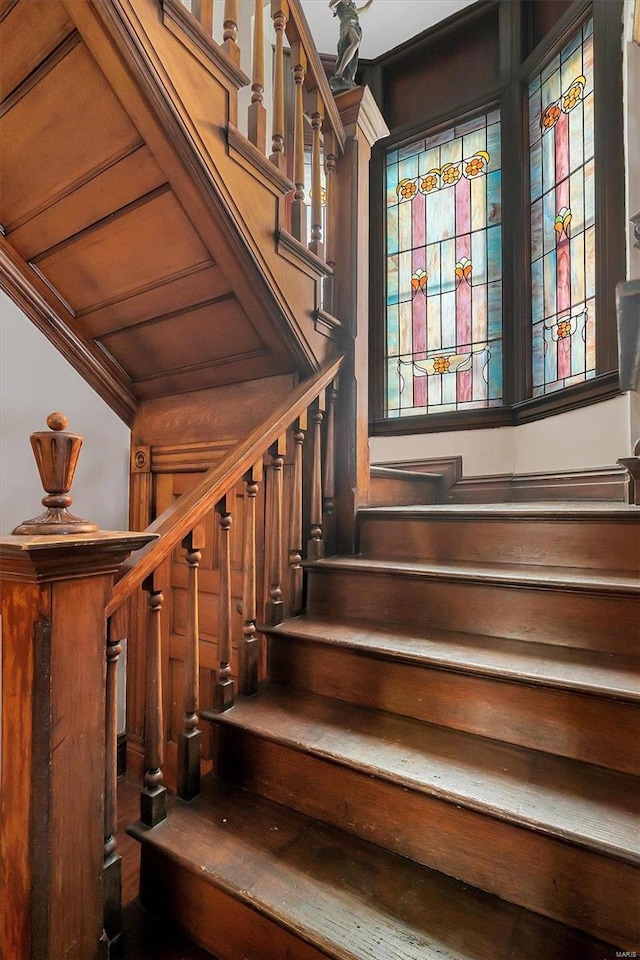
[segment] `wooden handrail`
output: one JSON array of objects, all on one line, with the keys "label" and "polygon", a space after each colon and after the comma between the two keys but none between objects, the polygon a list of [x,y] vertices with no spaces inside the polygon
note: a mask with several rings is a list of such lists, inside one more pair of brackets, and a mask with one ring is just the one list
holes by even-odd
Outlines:
[{"label": "wooden handrail", "polygon": [[211,467],[191,491],[183,495],[164,511],[144,532],[159,534],[159,539],[135,554],[120,569],[121,574],[106,608],[106,615],[111,616],[156,569],[159,565],[204,517],[207,512],[225,495],[335,378],[342,362],[342,356],[325,366],[315,377],[298,385],[269,418],[265,419],[231,450],[222,462]]}]

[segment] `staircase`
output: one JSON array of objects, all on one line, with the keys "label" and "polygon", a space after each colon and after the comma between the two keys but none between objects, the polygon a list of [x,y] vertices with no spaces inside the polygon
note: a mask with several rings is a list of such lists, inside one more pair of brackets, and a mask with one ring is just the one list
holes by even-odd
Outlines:
[{"label": "staircase", "polygon": [[152,829],[132,828],[142,845],[141,897],[145,905],[170,917],[200,944],[222,959],[327,958],[374,960],[614,958],[616,949],[632,951],[638,946],[638,763],[639,759],[638,554],[639,513],[621,504],[540,504],[378,507],[359,512],[359,554],[307,564],[307,613],[267,629],[269,682],[224,713],[207,713],[217,741],[214,769],[194,802],[173,801],[167,821]]}]

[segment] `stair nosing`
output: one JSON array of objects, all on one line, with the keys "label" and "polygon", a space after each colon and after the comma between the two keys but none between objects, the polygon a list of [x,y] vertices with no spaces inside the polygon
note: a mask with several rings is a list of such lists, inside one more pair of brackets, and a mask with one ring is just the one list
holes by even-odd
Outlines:
[{"label": "stair nosing", "polygon": [[[538,673],[516,673],[496,664],[487,665],[461,660],[443,660],[435,653],[418,653],[394,650],[373,644],[362,645],[349,638],[330,638],[295,630],[296,619],[302,621],[306,618],[292,618],[276,625],[260,625],[257,630],[266,635],[288,637],[312,644],[317,644],[336,649],[345,649],[376,659],[396,662],[466,676],[489,678],[499,682],[554,689],[566,692],[573,692],[596,698],[635,704],[640,702],[640,684],[638,691],[616,690],[611,687],[591,686],[584,681],[558,678]],[[538,644],[532,641],[513,641],[532,646],[546,646],[555,652],[558,648],[554,645]],[[371,626],[370,633],[389,635],[390,631],[381,631]],[[339,629],[351,626],[341,621],[337,623]],[[328,626],[332,625],[335,632],[336,621],[324,621]],[[320,627],[322,620],[310,617]],[[508,638],[486,637],[490,639],[504,640],[508,642]],[[397,632],[404,633],[399,625]],[[579,648],[565,648],[573,651]]]},{"label": "stair nosing", "polygon": [[[232,708],[219,714],[210,710],[200,712],[204,719],[240,729],[251,735],[285,747],[355,771],[431,797],[454,806],[462,807],[511,825],[562,841],[623,862],[640,865],[640,850],[617,847],[612,843],[573,832],[566,828],[550,825],[545,826],[525,816],[505,809],[501,811],[487,802],[434,784],[421,783],[401,773],[363,762],[357,758],[344,755],[315,744],[304,744],[287,734],[251,729],[244,718],[234,721]],[[473,734],[441,728],[460,736],[488,742],[489,738]],[[439,725],[403,717],[397,718],[409,723],[419,723],[434,729]],[[587,767],[593,765],[580,761],[562,758],[569,765]],[[517,753],[535,753],[532,749],[508,744]],[[383,711],[350,706],[357,711],[377,714]],[[326,699],[313,694],[304,694],[306,699]],[[633,779],[632,775],[615,772],[617,777]],[[257,699],[243,701],[255,705],[260,703],[260,694]]]},{"label": "stair nosing", "polygon": [[[335,933],[323,929],[320,923],[310,927],[297,921],[292,908],[287,913],[278,903],[276,897],[269,899],[254,893],[239,881],[234,882],[221,870],[214,870],[188,857],[185,847],[172,840],[172,811],[178,808],[182,817],[195,817],[206,827],[210,828],[215,819],[197,808],[198,802],[205,802],[208,796],[204,793],[195,800],[196,808],[178,799],[171,802],[167,820],[153,828],[148,828],[138,822],[127,831],[137,839],[160,849],[165,857],[170,857],[194,876],[205,878],[207,882],[310,945],[328,958],[335,960],[364,960],[362,949],[356,952],[337,940]],[[471,900],[478,895],[500,910],[517,912],[514,921],[519,924],[520,918],[528,916],[533,920],[562,928],[562,923],[531,911],[526,907],[507,901],[495,894],[472,886],[462,880],[427,866],[427,873]],[[364,838],[346,833],[348,840],[356,845],[355,856],[360,857],[363,851],[383,860],[402,861],[404,857]],[[242,787],[233,787],[244,795],[251,795],[261,809],[258,814],[277,818],[279,814],[290,817],[291,812],[287,806],[271,799],[254,794]],[[305,813],[295,810],[293,814],[302,827],[306,822],[314,829],[320,829],[320,837],[337,838],[345,833],[340,827],[319,821]],[[434,951],[433,958],[444,948],[450,960],[458,953],[459,948],[451,944],[445,944],[425,930],[417,933],[423,941],[420,948]],[[368,910],[388,920],[391,915],[388,908],[372,899]],[[608,943],[579,930],[575,930],[576,937],[588,943],[594,942],[609,947]],[[414,923],[408,918],[398,917],[394,925],[408,931],[416,930]],[[210,774],[203,783],[203,788],[208,780],[215,792],[216,778]],[[465,913],[468,901],[464,900]],[[311,877],[311,885],[317,881]],[[161,839],[163,833],[168,837]]]},{"label": "stair nosing", "polygon": [[[626,571],[588,570],[578,568],[528,564],[487,564],[451,561],[445,562],[433,560],[417,561],[390,559],[375,559],[360,554],[353,557],[326,557],[319,560],[306,561],[302,564],[307,570],[323,572],[340,571],[356,571],[374,576],[391,575],[402,578],[457,583],[479,583],[492,586],[541,591],[575,593],[588,593],[592,595],[631,597],[640,596],[640,581]],[[550,578],[555,574],[569,576],[569,580],[551,582]],[[580,577],[573,573],[567,571],[580,571]],[[498,568],[504,565],[505,573]],[[547,570],[547,580],[543,575]]]}]

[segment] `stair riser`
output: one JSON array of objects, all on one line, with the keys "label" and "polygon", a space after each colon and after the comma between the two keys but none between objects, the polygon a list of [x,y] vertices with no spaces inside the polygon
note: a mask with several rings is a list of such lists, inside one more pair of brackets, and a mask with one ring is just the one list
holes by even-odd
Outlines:
[{"label": "stair riser", "polygon": [[278,635],[269,638],[269,671],[271,682],[448,727],[630,773],[640,773],[640,762],[637,745],[640,741],[640,709],[635,704],[561,690],[474,676],[369,656],[344,648],[306,642]]},{"label": "stair riser", "polygon": [[438,504],[439,483],[430,481],[404,480],[372,476],[370,483],[369,504],[383,506],[393,506],[427,504]]},{"label": "stair riser", "polygon": [[630,522],[579,522],[564,520],[561,516],[552,521],[515,519],[503,520],[458,518],[444,519],[378,516],[363,514],[360,518],[360,550],[363,555],[380,559],[394,559],[541,564],[615,570],[636,571],[640,568],[640,526]]},{"label": "stair riser", "polygon": [[218,768],[223,776],[270,799],[342,829],[534,911],[633,950],[640,939],[637,906],[640,889],[640,870],[601,854],[575,847],[565,842],[426,795],[291,748],[253,736],[223,723],[219,724],[217,758]]},{"label": "stair riser", "polygon": [[512,587],[476,581],[444,581],[409,575],[352,568],[348,570],[328,567],[309,569],[307,609],[309,616],[329,618],[339,612],[343,619],[396,623],[418,631],[430,627],[547,643],[628,655],[637,653],[637,625],[640,620],[640,604],[635,597],[527,587]]},{"label": "stair riser", "polygon": [[298,960],[326,960],[329,955],[319,951],[209,882],[203,872],[198,876],[152,846],[142,845],[140,899],[149,910],[175,923],[186,935],[212,953],[220,960],[282,960],[289,957]]}]

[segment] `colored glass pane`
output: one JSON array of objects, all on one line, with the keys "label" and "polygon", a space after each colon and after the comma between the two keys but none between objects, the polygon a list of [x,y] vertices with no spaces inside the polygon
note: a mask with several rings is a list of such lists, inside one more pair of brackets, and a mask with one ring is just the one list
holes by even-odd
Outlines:
[{"label": "colored glass pane", "polygon": [[529,127],[530,161],[532,318],[532,370],[533,396],[540,396],[595,377],[595,262],[594,211],[595,207],[593,89],[593,47],[592,24],[590,20],[531,83],[529,89]]},{"label": "colored glass pane", "polygon": [[502,405],[502,291],[501,138],[499,111],[493,111],[431,136],[427,136],[388,153],[386,163],[386,416],[392,417],[487,408]]}]

